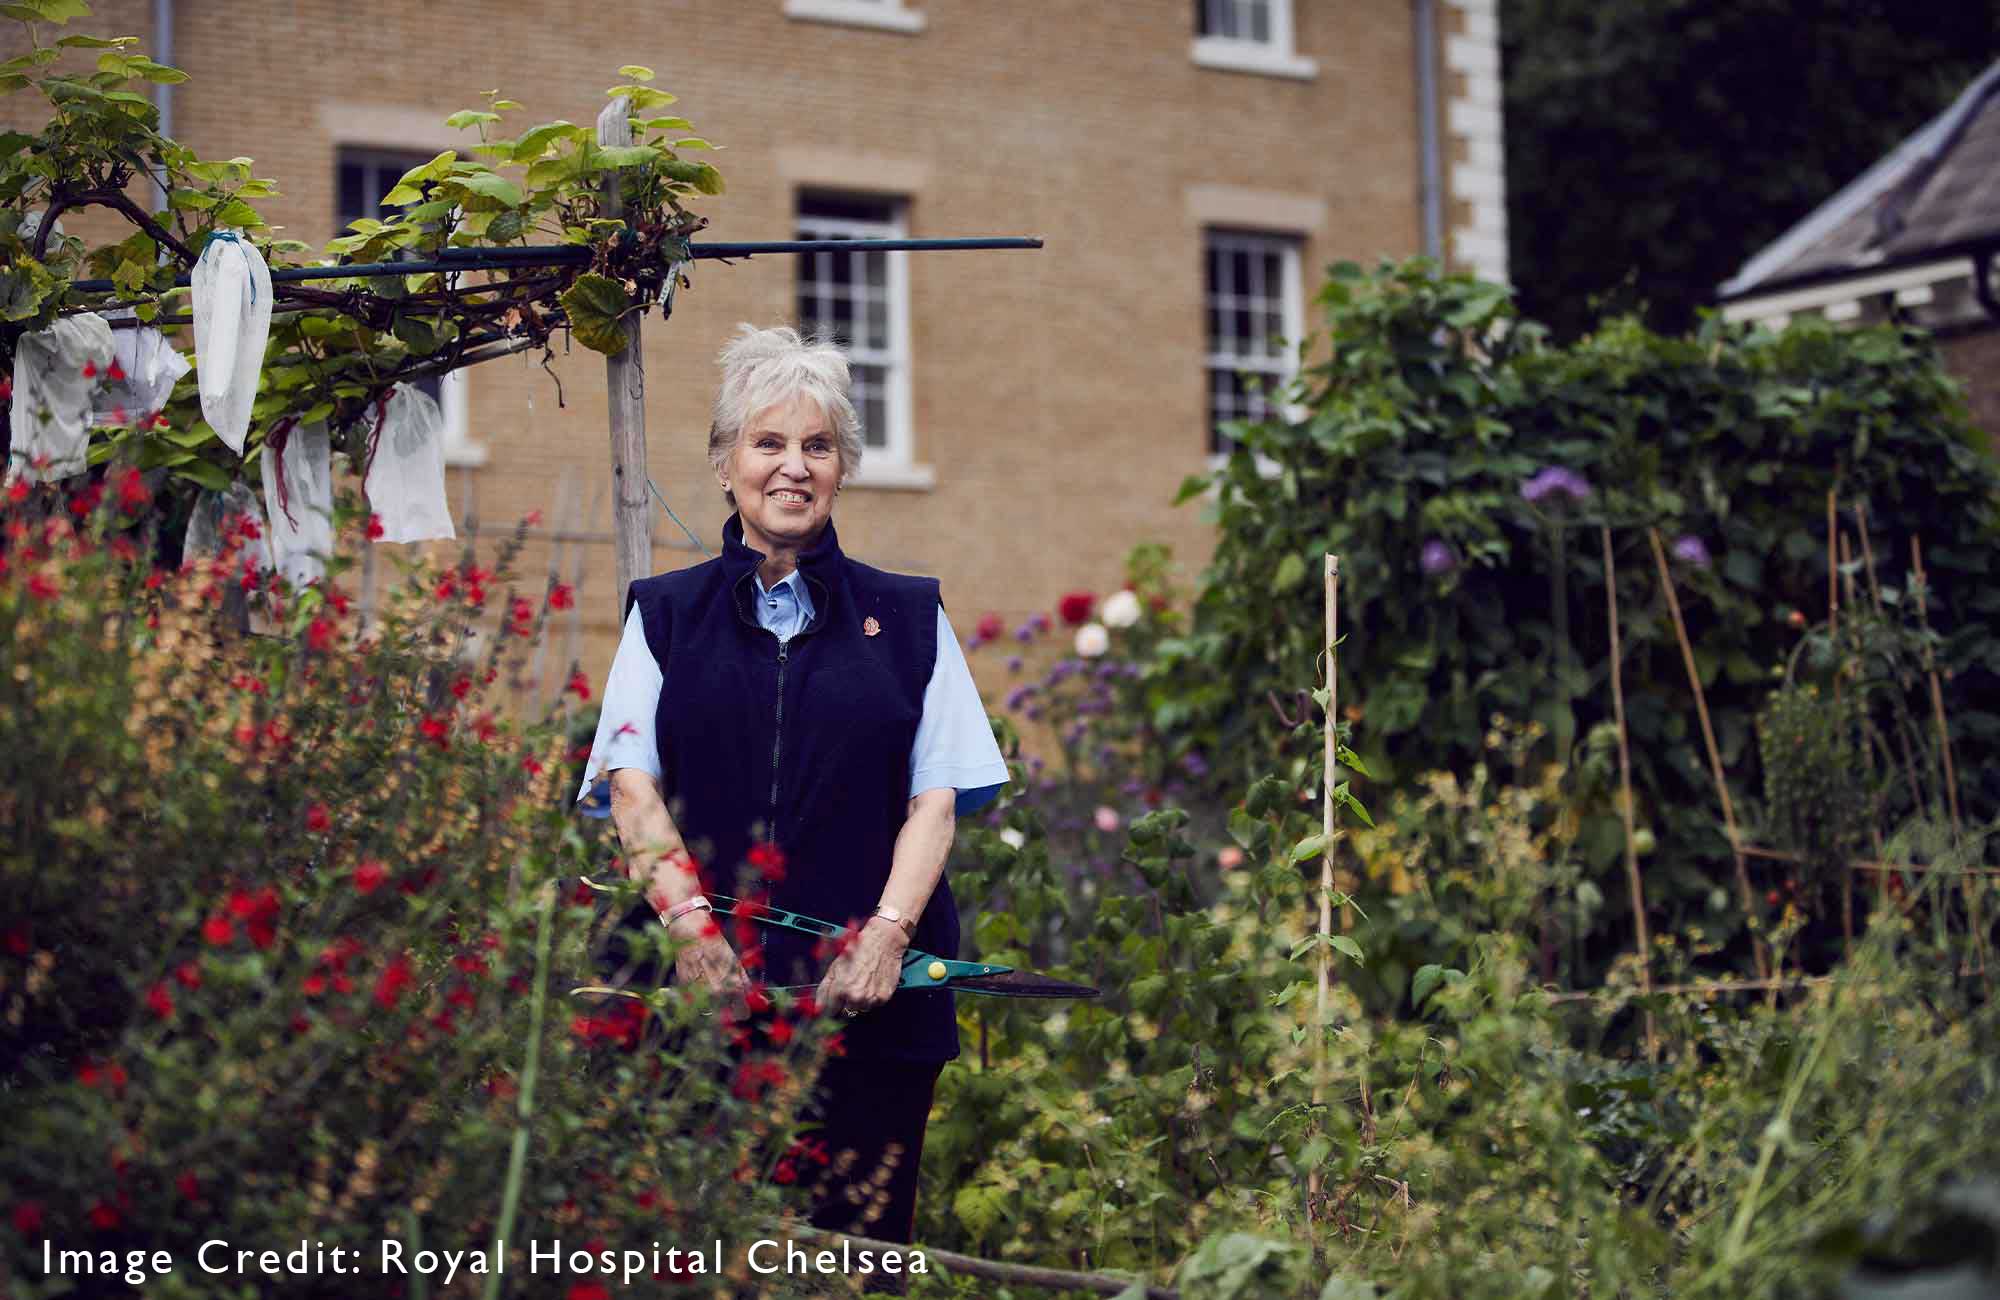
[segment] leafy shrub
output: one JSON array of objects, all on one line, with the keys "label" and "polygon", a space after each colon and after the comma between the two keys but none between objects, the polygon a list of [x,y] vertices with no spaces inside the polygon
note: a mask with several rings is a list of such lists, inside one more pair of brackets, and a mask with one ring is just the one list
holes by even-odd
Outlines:
[{"label": "leafy shrub", "polygon": [[[1876,549],[1868,573],[1892,608],[1913,594],[1908,539],[1922,538],[1936,646],[1969,822],[1999,814],[2000,591],[1991,582],[2000,473],[1925,339],[1890,329],[1846,331],[1805,323],[1780,335],[1707,321],[1694,336],[1667,339],[1620,320],[1565,348],[1511,316],[1504,290],[1412,262],[1373,271],[1340,265],[1320,293],[1331,357],[1305,371],[1296,393],[1304,418],[1236,428],[1239,449],[1213,478],[1190,480],[1184,498],[1211,486],[1221,538],[1185,635],[1169,638],[1147,680],[1152,722],[1170,746],[1198,745],[1237,789],[1267,767],[1288,728],[1248,701],[1289,696],[1319,654],[1323,620],[1313,584],[1322,551],[1341,556],[1342,702],[1364,721],[1370,765],[1385,784],[1432,768],[1465,773],[1479,758],[1486,720],[1495,713],[1539,722],[1565,767],[1587,776],[1575,745],[1610,715],[1601,524],[1612,527],[1638,817],[1661,845],[1647,877],[1670,926],[1713,917],[1707,901],[1728,860],[1688,684],[1645,529],[1665,538],[1722,756],[1740,794],[1756,788],[1753,725],[1774,668],[1796,646],[1805,611],[1827,607],[1827,494],[1837,491],[1853,570],[1863,566],[1860,504]],[[1630,924],[1615,880],[1623,845],[1610,783],[1579,805],[1578,849],[1589,876],[1608,897],[1606,923]],[[1915,804],[1901,784],[1887,791],[1880,825],[1940,806],[1936,783]],[[1926,716],[1917,681],[1904,674],[1883,685]]]},{"label": "leafy shrub", "polygon": [[[789,1117],[818,1057],[821,1036],[807,1023],[780,1049],[761,1042],[739,1063],[690,1001],[574,1000],[571,986],[593,981],[601,909],[574,881],[590,858],[571,817],[560,729],[501,720],[492,684],[524,666],[545,607],[469,556],[440,572],[414,566],[368,619],[337,579],[292,592],[241,563],[239,528],[221,555],[150,572],[124,512],[143,510],[147,486],[133,474],[113,498],[25,493],[0,521],[0,877],[9,898],[0,955],[0,1090],[7,1096],[8,1140],[0,1157],[0,1277],[12,1295],[55,1294],[63,1282],[42,1279],[41,1248],[170,1250],[179,1266],[148,1294],[205,1295],[218,1283],[195,1269],[195,1247],[212,1236],[256,1248],[308,1239],[361,1252],[366,1275],[377,1275],[378,1242],[477,1252],[506,1237],[509,1275],[527,1275],[526,1240],[618,1251],[742,1236],[782,1212],[780,1182],[811,1182],[816,1157],[789,1147]],[[476,661],[466,651],[490,591],[514,615]],[[243,637],[222,609],[225,592],[247,592],[250,613],[273,634]],[[285,1280],[300,1295],[354,1295],[356,1285],[331,1274]]]}]

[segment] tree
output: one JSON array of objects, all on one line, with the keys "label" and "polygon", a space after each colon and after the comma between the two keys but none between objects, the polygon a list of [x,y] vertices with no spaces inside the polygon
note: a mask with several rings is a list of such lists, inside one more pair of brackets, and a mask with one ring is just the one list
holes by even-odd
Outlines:
[{"label": "tree", "polygon": [[1944,108],[2000,50],[2000,5],[1959,0],[1899,3],[1888,0],[1505,0],[1502,4],[1512,266],[1524,315],[1571,336],[1608,312],[1639,310],[1654,329],[1679,333],[1741,263]]}]

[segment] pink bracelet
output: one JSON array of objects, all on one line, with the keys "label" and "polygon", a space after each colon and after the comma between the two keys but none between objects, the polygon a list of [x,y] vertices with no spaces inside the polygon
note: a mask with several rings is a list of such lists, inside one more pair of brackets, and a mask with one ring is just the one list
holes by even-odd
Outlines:
[{"label": "pink bracelet", "polygon": [[703,895],[697,894],[669,909],[663,916],[663,922],[668,925],[687,915],[699,910],[714,911],[711,902]]}]

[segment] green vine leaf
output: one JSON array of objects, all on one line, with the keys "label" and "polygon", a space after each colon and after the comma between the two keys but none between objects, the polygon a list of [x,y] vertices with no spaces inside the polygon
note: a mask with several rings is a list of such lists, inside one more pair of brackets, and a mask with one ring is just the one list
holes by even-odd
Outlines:
[{"label": "green vine leaf", "polygon": [[597,273],[587,273],[580,276],[561,296],[560,300],[567,314],[573,335],[583,345],[608,356],[618,355],[627,347],[628,339],[621,325],[621,318],[631,305],[628,295],[620,283]]}]

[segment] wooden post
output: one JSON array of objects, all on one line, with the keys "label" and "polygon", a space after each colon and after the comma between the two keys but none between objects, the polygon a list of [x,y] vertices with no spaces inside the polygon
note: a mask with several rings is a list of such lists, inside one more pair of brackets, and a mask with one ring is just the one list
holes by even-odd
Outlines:
[{"label": "wooden post", "polygon": [[[1601,533],[1608,611],[1611,679],[1621,781],[1620,802],[1625,842],[1625,859],[1631,905],[1634,912],[1641,992],[1649,995],[1653,989],[1650,974],[1650,940],[1643,885],[1638,859],[1628,737],[1622,687],[1621,643],[1616,592],[1616,573],[1610,526],[1602,525]],[[1660,1051],[1654,1015],[1648,1009],[1644,1024],[1649,1059],[1657,1060]]]},{"label": "wooden post", "polygon": [[[1741,836],[1705,700],[1705,695],[1663,545],[1657,528],[1648,528],[1648,535],[1692,690],[1695,696],[1698,717],[1711,770],[1723,813],[1726,832],[1732,848],[1739,899],[1747,920],[1754,916],[1754,901],[1748,876]],[[1769,959],[1762,939],[1753,933],[1753,954],[1760,979],[1771,977]]]},{"label": "wooden post", "polygon": [[[606,361],[613,490],[613,518],[615,538],[614,627],[622,624],[626,592],[633,581],[652,574],[644,400],[645,385],[641,319],[635,310],[621,323],[627,346]],[[599,146],[622,147],[632,144],[628,99],[613,99],[599,114],[596,125]],[[616,172],[607,180],[603,211],[606,217],[621,217],[623,208]]]},{"label": "wooden post", "polygon": [[[1327,696],[1324,717],[1323,819],[1318,928],[1320,940],[1313,1046],[1314,1077],[1312,1098],[1315,1109],[1323,1103],[1325,1086],[1325,1035],[1331,980],[1332,897],[1335,884],[1332,864],[1335,847],[1336,807],[1333,794],[1338,766],[1337,718],[1338,556],[1326,554],[1324,574],[1324,636]],[[1318,1169],[1308,1170],[1308,1210],[1311,1215],[1320,1191]],[[1360,1082],[1365,1123],[1372,1110],[1365,1067]],[[1343,929],[1347,919],[1343,908]]]}]

